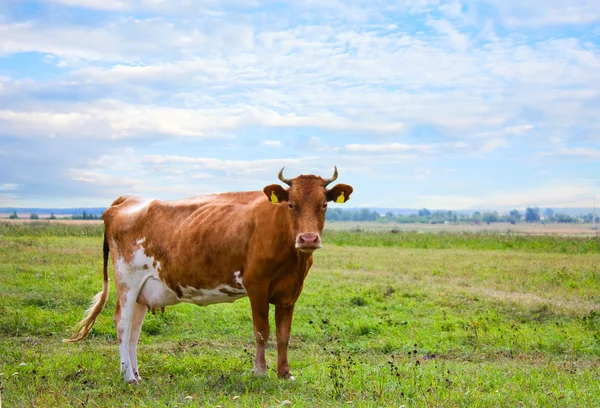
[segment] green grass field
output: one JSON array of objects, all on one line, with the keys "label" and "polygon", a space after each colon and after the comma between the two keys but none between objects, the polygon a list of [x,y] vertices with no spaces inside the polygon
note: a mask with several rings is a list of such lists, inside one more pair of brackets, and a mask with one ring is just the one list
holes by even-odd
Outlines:
[{"label": "green grass field", "polygon": [[600,244],[597,237],[511,235],[503,233],[392,233],[327,231],[296,308],[290,348],[290,363],[296,382],[278,380],[274,371],[276,354],[273,337],[266,353],[271,372],[267,378],[255,378],[251,373],[254,340],[248,299],[202,308],[187,304],[168,308],[166,313],[146,316],[138,352],[143,383],[136,386],[124,384],[119,373],[119,360],[112,314],[114,310],[114,287],[107,305],[87,340],[74,344],[62,343],[101,287],[102,226],[94,225],[0,225],[0,388],[2,407],[106,407],[283,406],[286,400],[299,407],[380,406],[501,407],[600,407]]}]

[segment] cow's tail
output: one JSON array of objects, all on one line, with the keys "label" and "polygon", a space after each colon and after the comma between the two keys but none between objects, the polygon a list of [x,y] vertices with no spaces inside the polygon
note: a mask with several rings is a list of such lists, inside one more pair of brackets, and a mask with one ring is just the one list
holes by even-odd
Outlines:
[{"label": "cow's tail", "polygon": [[104,236],[103,249],[103,286],[102,291],[97,294],[94,298],[91,306],[85,318],[79,322],[75,328],[75,332],[70,338],[62,340],[65,342],[72,343],[77,342],[87,337],[95,322],[99,314],[100,314],[104,307],[108,297],[109,288],[108,279],[108,264],[109,248],[105,232]]}]

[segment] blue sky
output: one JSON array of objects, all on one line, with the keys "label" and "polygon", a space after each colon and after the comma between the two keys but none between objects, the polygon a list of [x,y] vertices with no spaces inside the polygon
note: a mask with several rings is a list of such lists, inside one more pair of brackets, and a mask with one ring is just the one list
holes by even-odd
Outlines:
[{"label": "blue sky", "polygon": [[459,209],[546,207],[590,207],[600,188],[600,1],[500,0],[463,1],[421,0],[385,1],[139,0],[0,0],[0,207],[56,207],[105,206],[121,194],[168,199],[221,191],[258,190],[276,181],[279,169],[286,165],[286,177],[311,173],[329,177],[337,164],[341,181],[356,187],[348,207],[363,206]]}]

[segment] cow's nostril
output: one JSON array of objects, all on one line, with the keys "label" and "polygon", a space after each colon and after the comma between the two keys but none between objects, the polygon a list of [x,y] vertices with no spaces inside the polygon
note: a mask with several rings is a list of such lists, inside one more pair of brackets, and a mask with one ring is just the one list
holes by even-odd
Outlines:
[{"label": "cow's nostril", "polygon": [[320,238],[318,234],[310,233],[305,233],[298,236],[298,244],[301,245],[307,244],[310,245],[315,245],[320,243]]}]

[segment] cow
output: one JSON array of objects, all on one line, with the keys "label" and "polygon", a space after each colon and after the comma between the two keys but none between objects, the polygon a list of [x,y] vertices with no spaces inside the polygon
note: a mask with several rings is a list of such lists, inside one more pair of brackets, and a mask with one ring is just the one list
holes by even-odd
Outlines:
[{"label": "cow", "polygon": [[266,375],[265,346],[270,336],[269,317],[270,303],[275,306],[277,353],[277,376],[284,379],[292,379],[287,354],[294,306],[301,293],[304,281],[313,262],[313,252],[322,246],[321,238],[328,202],[344,203],[348,201],[354,188],[343,183],[327,188],[339,176],[335,165],[333,177],[326,179],[313,175],[301,175],[292,179],[283,178],[283,167],[277,176],[288,188],[275,184],[264,187],[262,191],[234,192],[207,195],[175,201],[144,201],[137,197],[126,196],[118,197],[103,214],[105,228],[103,246],[103,288],[96,296],[86,317],[78,323],[72,336],[64,341],[77,342],[87,337],[108,298],[108,259],[111,254],[117,298],[114,317],[120,358],[120,368],[124,381],[136,384],[141,381],[137,360],[137,344],[146,312],[185,302],[202,306],[233,301],[248,296],[251,306],[256,350],[253,371],[258,376]]}]

